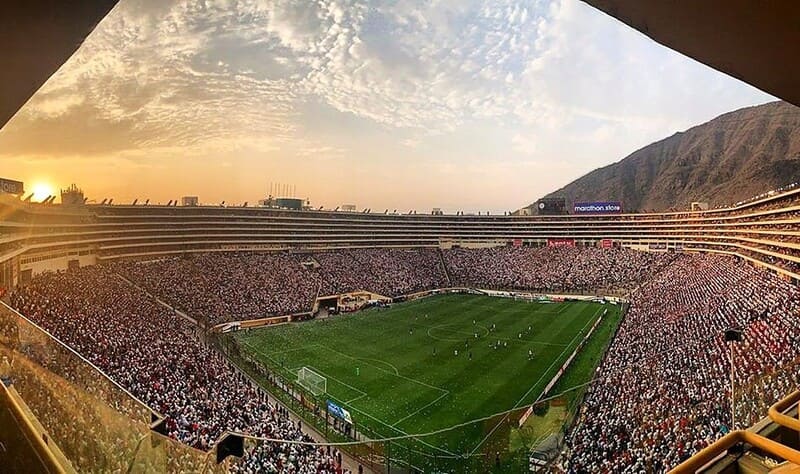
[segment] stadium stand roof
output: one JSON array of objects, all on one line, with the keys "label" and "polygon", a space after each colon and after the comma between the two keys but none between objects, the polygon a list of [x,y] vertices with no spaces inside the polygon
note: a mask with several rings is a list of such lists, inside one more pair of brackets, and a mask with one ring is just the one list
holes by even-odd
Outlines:
[{"label": "stadium stand roof", "polygon": [[0,8],[0,44],[4,48],[0,57],[0,129],[5,124],[78,48],[100,20],[117,4],[118,0],[6,0]]},{"label": "stadium stand roof", "polygon": [[790,1],[754,2],[750,0],[661,1],[653,0],[582,0],[588,4],[629,25],[657,42],[707,65],[794,104],[800,106],[800,63],[797,59],[800,36],[800,2]]}]

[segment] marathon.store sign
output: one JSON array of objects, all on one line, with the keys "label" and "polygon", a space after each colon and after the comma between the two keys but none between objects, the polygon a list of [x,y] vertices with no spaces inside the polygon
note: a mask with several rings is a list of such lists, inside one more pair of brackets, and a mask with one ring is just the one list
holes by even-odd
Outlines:
[{"label": "marathon.store sign", "polygon": [[573,208],[574,214],[597,214],[622,213],[622,206],[620,202],[580,202],[578,203],[574,203]]}]

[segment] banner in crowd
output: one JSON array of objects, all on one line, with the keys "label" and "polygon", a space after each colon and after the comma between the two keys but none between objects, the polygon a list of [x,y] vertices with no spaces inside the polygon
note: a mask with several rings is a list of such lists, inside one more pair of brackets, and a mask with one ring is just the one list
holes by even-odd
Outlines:
[{"label": "banner in crowd", "polygon": [[559,247],[564,246],[575,247],[576,245],[574,239],[562,238],[549,238],[547,241],[547,247]]},{"label": "banner in crowd", "polygon": [[521,247],[523,242],[522,239],[513,239],[512,243],[513,247]]},{"label": "banner in crowd", "polygon": [[330,400],[327,401],[328,412],[350,424],[354,423],[353,422],[350,413],[345,409],[339,406]]},{"label": "banner in crowd", "polygon": [[597,214],[622,213],[622,204],[619,202],[577,202],[573,204],[573,214]]},{"label": "banner in crowd", "polygon": [[667,247],[666,243],[650,243],[647,248],[651,251],[666,251]]},{"label": "banner in crowd", "polygon": [[605,249],[606,248],[613,248],[613,240],[611,239],[601,239],[600,243],[600,247]]}]

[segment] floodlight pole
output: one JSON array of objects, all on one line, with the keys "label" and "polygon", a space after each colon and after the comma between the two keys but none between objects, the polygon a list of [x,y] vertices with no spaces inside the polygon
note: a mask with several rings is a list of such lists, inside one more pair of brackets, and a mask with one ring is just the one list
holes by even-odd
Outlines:
[{"label": "floodlight pole", "polygon": [[731,431],[735,431],[736,427],[735,406],[735,376],[734,353],[734,346],[733,341],[729,341],[730,355],[730,375],[731,397],[731,417],[732,422]]},{"label": "floodlight pole", "polygon": [[735,403],[735,375],[734,352],[734,343],[742,341],[743,335],[743,330],[736,328],[730,328],[725,330],[724,335],[725,341],[728,342],[730,351],[730,378],[731,400],[731,431],[736,430]]}]

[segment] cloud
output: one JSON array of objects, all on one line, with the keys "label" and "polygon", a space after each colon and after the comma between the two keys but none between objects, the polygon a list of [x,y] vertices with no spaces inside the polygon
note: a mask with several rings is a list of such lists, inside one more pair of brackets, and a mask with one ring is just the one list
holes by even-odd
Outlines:
[{"label": "cloud", "polygon": [[533,154],[537,149],[535,141],[531,137],[527,136],[518,133],[513,136],[511,141],[515,150],[523,154]]},{"label": "cloud", "polygon": [[[314,159],[319,175],[332,174],[335,164],[417,166],[426,159],[437,164],[430,168],[445,180],[467,160],[471,165],[481,160],[516,164],[522,170],[540,169],[543,162],[553,164],[551,177],[524,192],[541,193],[673,132],[738,107],[769,100],[769,96],[669,50],[577,0],[502,0],[486,2],[467,0],[216,0],[124,0],[102,21],[73,58],[62,67],[0,133],[0,155],[17,156],[126,159],[150,162],[148,155],[176,162],[187,156],[233,164],[227,170],[247,165],[262,173],[297,173],[296,166]],[[497,171],[496,178],[507,186],[517,182]],[[176,165],[163,172],[180,173]]]}]

